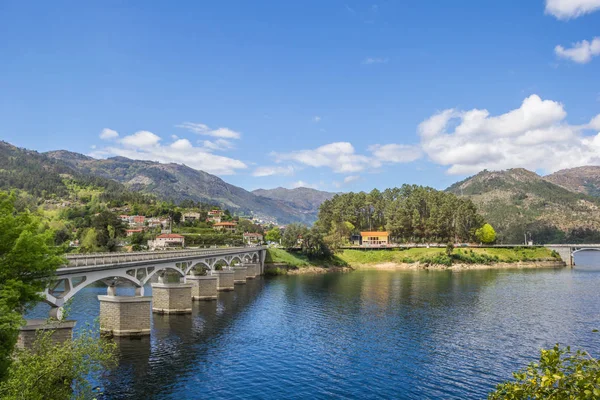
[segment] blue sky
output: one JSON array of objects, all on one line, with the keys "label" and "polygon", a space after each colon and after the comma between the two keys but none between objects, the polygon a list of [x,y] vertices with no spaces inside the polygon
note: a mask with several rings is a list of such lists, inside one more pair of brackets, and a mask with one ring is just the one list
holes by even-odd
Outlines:
[{"label": "blue sky", "polygon": [[0,1],[0,139],[38,151],[66,149],[99,157],[118,155],[184,164],[216,174],[229,182],[249,189],[304,185],[332,191],[367,190],[414,183],[441,188],[480,170],[525,167],[545,174],[563,168],[600,163],[600,73],[600,0],[462,1],[443,8],[440,1],[273,1],[83,2],[26,2]]}]

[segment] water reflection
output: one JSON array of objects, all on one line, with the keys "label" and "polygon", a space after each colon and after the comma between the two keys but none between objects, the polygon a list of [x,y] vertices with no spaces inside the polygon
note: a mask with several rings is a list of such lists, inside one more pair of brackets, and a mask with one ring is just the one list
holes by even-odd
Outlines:
[{"label": "water reflection", "polygon": [[[217,301],[194,303],[192,315],[153,315],[152,337],[139,340],[121,339],[118,343],[121,353],[119,367],[108,374],[103,383],[107,399],[288,398],[330,398],[483,399],[497,382],[511,378],[511,372],[536,358],[541,347],[549,347],[557,342],[584,347],[596,355],[600,353],[600,343],[591,330],[600,326],[600,272],[577,269],[446,271],[372,271],[310,276],[287,276],[269,280],[257,279],[230,292],[220,293]],[[97,317],[97,295],[101,288],[88,288],[81,292],[74,305],[74,316],[82,322]]]}]

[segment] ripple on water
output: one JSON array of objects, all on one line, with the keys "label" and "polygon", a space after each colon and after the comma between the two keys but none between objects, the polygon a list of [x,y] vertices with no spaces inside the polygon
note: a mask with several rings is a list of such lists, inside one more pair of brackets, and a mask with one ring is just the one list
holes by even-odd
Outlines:
[{"label": "ripple on water", "polygon": [[[220,398],[235,399],[324,398],[483,399],[497,382],[510,378],[512,372],[537,357],[540,347],[549,347],[557,342],[582,346],[596,354],[600,353],[599,342],[592,332],[600,318],[600,272],[572,270],[516,270],[512,271],[465,271],[458,273],[439,271],[374,271],[312,276],[290,276],[267,280],[256,279],[230,293],[220,293],[218,301],[194,303],[192,315],[177,316],[153,315],[152,337],[139,340],[119,340],[120,366],[104,378],[107,399],[177,399]],[[92,321],[98,314],[97,294],[104,294],[104,288],[87,288],[78,294],[73,305],[74,316],[79,322]],[[48,311],[39,306],[31,315],[42,315]]]}]

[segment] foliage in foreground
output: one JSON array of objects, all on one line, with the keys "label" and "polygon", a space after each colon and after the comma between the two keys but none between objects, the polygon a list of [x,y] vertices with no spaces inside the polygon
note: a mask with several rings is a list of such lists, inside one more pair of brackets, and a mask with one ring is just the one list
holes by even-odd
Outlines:
[{"label": "foliage in foreground", "polygon": [[52,231],[44,229],[39,218],[27,211],[15,212],[15,195],[0,192],[0,379],[1,381],[10,363],[10,356],[17,339],[18,330],[24,321],[22,315],[27,307],[40,299],[39,293],[43,291],[54,272],[64,261],[60,254],[60,249],[53,247],[53,235]]},{"label": "foliage in foreground", "polygon": [[116,344],[97,337],[96,330],[88,327],[79,332],[77,338],[58,344],[52,340],[52,331],[40,332],[32,349],[16,350],[15,358],[4,381],[0,385],[0,398],[7,400],[62,400],[71,398],[80,399],[89,399],[94,397],[90,379],[116,364]]},{"label": "foliage in foreground", "polygon": [[515,381],[502,383],[497,386],[496,391],[490,394],[488,399],[492,400],[503,399],[596,399],[600,398],[600,363],[586,352],[580,351],[573,353],[569,347],[561,349],[557,343],[553,349],[547,350],[542,350],[539,362],[530,364],[527,368],[513,374]]}]

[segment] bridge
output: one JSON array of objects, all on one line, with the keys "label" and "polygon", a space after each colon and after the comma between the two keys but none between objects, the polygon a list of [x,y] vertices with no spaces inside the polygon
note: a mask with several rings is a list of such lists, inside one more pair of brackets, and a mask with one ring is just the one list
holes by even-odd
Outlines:
[{"label": "bridge", "polygon": [[544,246],[549,249],[557,252],[568,267],[572,267],[575,266],[574,259],[574,255],[580,251],[591,250],[600,251],[600,244],[582,244],[578,245],[568,244],[553,244]]},{"label": "bridge", "polygon": [[[107,296],[98,296],[100,303],[100,330],[119,336],[150,334],[150,311],[160,313],[191,313],[191,300],[216,300],[218,291],[234,290],[236,284],[245,284],[247,279],[252,279],[264,272],[266,247],[239,247],[220,249],[194,249],[123,253],[103,253],[67,255],[67,264],[56,271],[54,282],[44,291],[44,301],[51,305],[50,316],[59,321],[63,319],[63,308],[66,302],[87,286],[99,282],[107,285]],[[116,287],[122,285],[127,285],[135,287],[135,296],[117,296]],[[150,282],[154,296],[144,296],[144,288]]]}]

